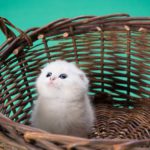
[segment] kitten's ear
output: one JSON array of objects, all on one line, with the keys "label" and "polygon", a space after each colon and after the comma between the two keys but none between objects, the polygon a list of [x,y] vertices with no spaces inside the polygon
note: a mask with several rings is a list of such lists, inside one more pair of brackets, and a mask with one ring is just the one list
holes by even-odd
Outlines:
[{"label": "kitten's ear", "polygon": [[84,81],[84,75],[82,74],[79,75],[81,79],[82,80]]},{"label": "kitten's ear", "polygon": [[88,85],[89,84],[89,80],[88,79],[85,75],[85,74],[82,73],[80,74],[79,75],[81,79],[82,80]]},{"label": "kitten's ear", "polygon": [[40,70],[41,74],[44,70],[44,68],[41,68]]},{"label": "kitten's ear", "polygon": [[48,63],[44,65],[40,70],[42,73],[45,69],[45,68],[51,63]]}]

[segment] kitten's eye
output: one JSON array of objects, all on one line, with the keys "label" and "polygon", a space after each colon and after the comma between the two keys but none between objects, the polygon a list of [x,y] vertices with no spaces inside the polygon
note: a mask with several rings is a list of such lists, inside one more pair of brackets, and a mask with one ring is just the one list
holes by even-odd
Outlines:
[{"label": "kitten's eye", "polygon": [[46,76],[47,77],[49,77],[53,74],[50,72],[48,72]]},{"label": "kitten's eye", "polygon": [[65,74],[61,74],[60,73],[59,78],[63,79],[67,78],[67,75]]}]

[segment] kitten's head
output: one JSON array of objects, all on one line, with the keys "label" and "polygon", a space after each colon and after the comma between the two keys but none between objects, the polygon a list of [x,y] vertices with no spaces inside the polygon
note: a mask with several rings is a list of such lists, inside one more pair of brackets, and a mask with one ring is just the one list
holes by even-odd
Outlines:
[{"label": "kitten's head", "polygon": [[68,92],[68,94],[71,93],[73,94],[82,93],[82,94],[88,91],[88,84],[89,82],[84,72],[80,70],[77,66],[71,63],[61,60],[59,60],[52,62],[45,67],[42,71],[38,78],[36,83],[37,89],[40,95],[47,96],[54,94],[55,96],[55,94],[59,95],[59,93]]}]

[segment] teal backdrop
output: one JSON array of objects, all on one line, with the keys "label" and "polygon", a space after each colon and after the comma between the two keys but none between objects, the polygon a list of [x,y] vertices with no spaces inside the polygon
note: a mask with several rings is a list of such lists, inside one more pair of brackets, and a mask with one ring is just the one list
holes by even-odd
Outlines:
[{"label": "teal backdrop", "polygon": [[84,15],[106,15],[114,13],[127,13],[133,16],[150,16],[150,0],[0,0],[0,16],[4,17],[11,21],[13,23],[18,27],[24,30],[30,28],[30,27],[39,26],[45,25],[52,21],[54,21],[61,18],[68,17],[74,17]]}]

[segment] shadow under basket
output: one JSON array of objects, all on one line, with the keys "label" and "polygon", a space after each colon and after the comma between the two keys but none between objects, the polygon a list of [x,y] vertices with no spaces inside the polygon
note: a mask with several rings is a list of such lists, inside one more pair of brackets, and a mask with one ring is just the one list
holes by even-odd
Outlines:
[{"label": "shadow under basket", "polygon": [[[87,150],[127,150],[132,149],[137,150],[141,149],[146,150],[150,149],[150,59],[150,18],[142,17],[133,18],[126,14],[115,14],[106,16],[85,16],[68,19],[66,18],[58,20],[40,28],[36,27],[23,31],[16,27],[5,18],[0,17],[1,37],[4,37],[0,47],[0,136],[0,149],[23,150],[31,149],[32,150],[62,150],[66,149]],[[37,96],[35,88],[35,80],[44,64],[58,59],[64,59],[70,62],[75,62],[87,75],[90,81],[90,85],[89,94],[94,105],[97,119],[91,133],[87,139],[83,138],[51,134],[36,128],[30,127],[30,119],[32,111],[33,102]]]}]

